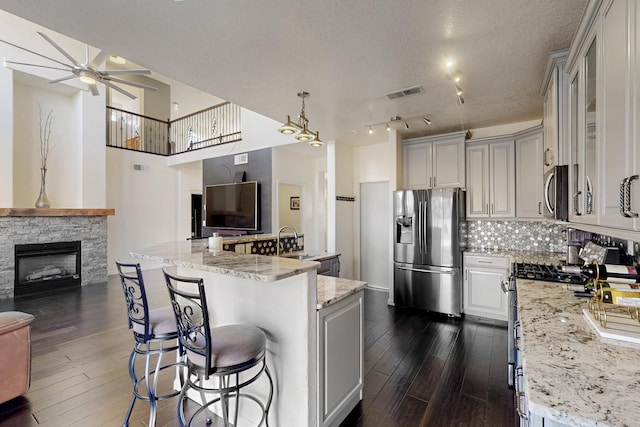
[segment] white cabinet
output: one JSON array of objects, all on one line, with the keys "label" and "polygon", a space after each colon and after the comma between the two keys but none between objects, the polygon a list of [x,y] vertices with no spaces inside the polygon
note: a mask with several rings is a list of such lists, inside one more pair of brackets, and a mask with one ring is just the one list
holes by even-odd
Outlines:
[{"label": "white cabinet", "polygon": [[317,311],[318,385],[318,425],[323,427],[328,426],[338,426],[358,403],[362,399],[364,347],[363,334],[363,305],[364,291],[362,290],[336,303]]},{"label": "white cabinet", "polygon": [[465,253],[463,257],[464,270],[463,305],[465,314],[478,316],[507,321],[509,308],[508,301],[508,295],[505,291],[504,283],[508,278],[510,271],[511,261],[510,257],[502,257],[471,255]]},{"label": "white cabinet", "polygon": [[513,136],[477,140],[479,141],[467,144],[467,181],[466,204],[468,218],[485,218],[494,217],[507,218],[515,216],[515,166],[514,143]]},{"label": "white cabinet", "polygon": [[580,222],[633,231],[640,231],[640,221],[636,216],[640,211],[640,182],[637,177],[640,166],[640,9],[635,0],[607,0],[587,9],[581,29],[572,45],[567,62],[570,69],[569,114],[571,151],[570,174],[570,221]]},{"label": "white cabinet", "polygon": [[416,138],[404,141],[403,146],[404,188],[409,189],[438,188],[465,187],[465,141],[468,136],[468,131],[459,132],[431,137]]},{"label": "white cabinet", "polygon": [[[543,216],[543,164],[543,133],[542,128],[537,127],[517,135],[515,140],[516,150],[516,216],[519,218],[542,218]],[[549,147],[544,151],[548,153]]]},{"label": "white cabinet", "polygon": [[564,69],[568,51],[564,50],[551,54],[543,81],[546,85],[541,89],[545,97],[543,117],[544,137],[543,164],[543,174],[558,164],[566,164],[568,154],[566,145],[568,130],[567,110],[568,86],[568,75]]}]

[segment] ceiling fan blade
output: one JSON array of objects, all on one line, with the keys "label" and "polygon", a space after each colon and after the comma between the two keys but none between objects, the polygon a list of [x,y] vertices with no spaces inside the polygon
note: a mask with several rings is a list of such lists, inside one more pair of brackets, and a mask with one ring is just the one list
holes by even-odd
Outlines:
[{"label": "ceiling fan blade", "polygon": [[151,70],[145,69],[132,69],[128,70],[107,70],[101,71],[102,74],[107,76],[116,75],[136,75],[151,74]]},{"label": "ceiling fan blade", "polygon": [[102,50],[93,58],[89,64],[89,66],[93,68],[95,70],[103,63],[108,55],[108,53],[103,50]]},{"label": "ceiling fan blade", "polygon": [[47,41],[62,54],[68,59],[76,66],[80,66],[80,64],[69,54],[56,43],[48,36],[41,32],[37,33],[41,36]]},{"label": "ceiling fan blade", "polygon": [[102,79],[108,81],[115,82],[132,86],[136,87],[153,91],[157,91],[157,88],[147,85],[135,82],[120,79],[111,77],[110,76],[106,76]]},{"label": "ceiling fan blade", "polygon": [[132,99],[137,99],[137,96],[136,96],[125,90],[113,84],[106,80],[102,80],[102,83],[111,88],[127,96]]},{"label": "ceiling fan blade", "polygon": [[56,83],[72,79],[74,79],[76,76],[72,74],[73,75],[71,75],[54,80],[49,81],[50,84]]},{"label": "ceiling fan blade", "polygon": [[4,62],[8,64],[12,64],[30,66],[45,68],[50,69],[58,70],[67,72],[71,71],[69,69],[65,69],[57,67],[48,66],[36,64],[27,63],[11,61],[5,60]]},{"label": "ceiling fan blade", "polygon": [[4,40],[0,40],[0,42],[2,42],[9,45],[28,52],[36,55],[46,59],[52,61],[69,68],[73,68],[72,65],[67,64],[52,58],[46,56],[28,49],[9,42]]},{"label": "ceiling fan blade", "polygon": [[93,83],[95,84],[92,84],[88,85],[91,92],[93,96],[98,96],[99,94],[97,86],[97,84]]}]

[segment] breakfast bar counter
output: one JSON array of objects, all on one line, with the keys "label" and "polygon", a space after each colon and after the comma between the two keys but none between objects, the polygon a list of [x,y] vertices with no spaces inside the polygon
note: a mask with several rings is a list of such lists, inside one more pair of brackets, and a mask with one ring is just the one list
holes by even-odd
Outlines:
[{"label": "breakfast bar counter", "polygon": [[522,361],[524,377],[524,390],[529,412],[535,417],[569,426],[637,426],[640,419],[640,407],[637,403],[637,393],[640,383],[640,346],[601,338],[588,323],[582,311],[586,306],[586,298],[576,298],[572,292],[564,289],[561,284],[519,279],[517,283],[518,305],[520,313]]},{"label": "breakfast bar counter", "polygon": [[[362,397],[363,352],[363,323],[362,310],[364,282],[316,275],[319,262],[280,257],[209,250],[202,240],[166,243],[130,252],[131,257],[168,265],[179,275],[203,278],[212,327],[237,323],[250,324],[260,327],[267,335],[267,363],[274,378],[274,398],[269,417],[269,424],[280,426],[316,426],[333,425],[345,416]],[[266,399],[268,386],[258,381],[249,386],[251,392],[261,399]],[[250,426],[257,424],[256,415],[249,412],[240,414]],[[325,345],[326,338],[329,344],[340,342],[337,346]],[[337,342],[333,331],[339,332]],[[336,384],[349,390],[342,390]]]},{"label": "breakfast bar counter", "polygon": [[[132,257],[162,263],[169,266],[179,275],[204,278],[211,327],[229,324],[250,324],[261,328],[267,336],[267,363],[274,380],[274,398],[269,415],[269,424],[286,427],[317,426],[317,322],[316,269],[319,263],[274,257],[233,253],[224,251],[214,252],[206,248],[203,241],[183,241],[163,244],[131,252]],[[268,395],[268,382],[262,379],[249,385],[246,390],[265,402]],[[260,417],[251,407],[239,414],[245,425],[257,425]]]}]

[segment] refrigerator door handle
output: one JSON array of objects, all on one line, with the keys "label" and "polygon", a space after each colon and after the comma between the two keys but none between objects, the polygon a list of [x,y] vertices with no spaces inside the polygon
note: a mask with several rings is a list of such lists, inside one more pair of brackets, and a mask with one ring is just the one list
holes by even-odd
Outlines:
[{"label": "refrigerator door handle", "polygon": [[454,272],[450,269],[448,270],[438,271],[440,270],[423,269],[407,267],[398,267],[398,269],[402,270],[420,272],[426,273],[445,274],[451,274]]}]

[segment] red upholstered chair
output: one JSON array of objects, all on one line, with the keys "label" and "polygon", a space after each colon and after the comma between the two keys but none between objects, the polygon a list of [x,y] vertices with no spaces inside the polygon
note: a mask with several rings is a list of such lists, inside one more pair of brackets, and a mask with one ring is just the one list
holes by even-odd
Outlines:
[{"label": "red upholstered chair", "polygon": [[34,315],[15,311],[0,312],[0,404],[26,393],[30,384],[31,362],[30,324],[34,319]]}]

